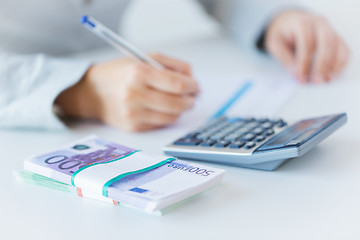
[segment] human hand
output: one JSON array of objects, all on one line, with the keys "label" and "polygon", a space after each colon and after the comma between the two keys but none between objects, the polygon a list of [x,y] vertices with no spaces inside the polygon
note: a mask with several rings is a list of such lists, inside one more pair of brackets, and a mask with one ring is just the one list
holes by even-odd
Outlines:
[{"label": "human hand", "polygon": [[139,62],[130,58],[119,59],[108,62],[96,64],[90,67],[82,79],[79,83],[60,94],[55,103],[59,105],[62,110],[66,115],[84,118],[90,118],[97,119],[107,124],[131,131],[143,131],[165,126],[174,123],[184,111],[191,108],[194,104],[195,100],[195,96],[199,91],[198,85],[192,76],[190,66],[184,62],[161,55],[157,54],[151,56],[167,68],[164,70],[159,70],[149,65]]},{"label": "human hand", "polygon": [[265,46],[268,51],[283,64],[286,68],[290,70],[301,83],[310,82],[318,83],[330,81],[340,73],[347,64],[350,54],[347,45],[324,18],[302,11],[286,11],[277,15],[268,26],[266,33]]}]

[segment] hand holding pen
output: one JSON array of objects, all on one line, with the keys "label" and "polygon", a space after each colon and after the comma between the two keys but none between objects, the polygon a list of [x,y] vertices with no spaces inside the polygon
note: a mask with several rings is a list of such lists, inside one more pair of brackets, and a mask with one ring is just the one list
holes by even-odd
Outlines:
[{"label": "hand holding pen", "polygon": [[158,54],[148,56],[142,53],[130,44],[102,25],[88,17],[85,23],[83,17],[83,24],[94,32],[119,50],[129,53],[133,57],[119,59],[103,63],[97,63],[91,66],[77,84],[61,93],[55,101],[66,115],[81,118],[91,118],[99,120],[107,124],[131,131],[143,131],[166,126],[175,122],[183,112],[191,108],[194,104],[196,95],[199,91],[198,85],[192,76],[190,67],[187,63]]}]

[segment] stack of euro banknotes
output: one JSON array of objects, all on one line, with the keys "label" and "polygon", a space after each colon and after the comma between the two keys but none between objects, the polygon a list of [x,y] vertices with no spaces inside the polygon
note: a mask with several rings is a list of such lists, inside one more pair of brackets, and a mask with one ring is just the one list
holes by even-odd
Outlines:
[{"label": "stack of euro banknotes", "polygon": [[24,170],[13,172],[18,179],[26,182],[44,186],[59,190],[76,194],[80,196],[96,199],[120,205],[142,210],[149,213],[160,213],[172,206],[186,199],[210,188],[220,183],[225,172],[224,170],[188,162],[159,154],[148,153],[120,145],[95,136],[90,136],[56,150],[26,159],[24,163]]}]

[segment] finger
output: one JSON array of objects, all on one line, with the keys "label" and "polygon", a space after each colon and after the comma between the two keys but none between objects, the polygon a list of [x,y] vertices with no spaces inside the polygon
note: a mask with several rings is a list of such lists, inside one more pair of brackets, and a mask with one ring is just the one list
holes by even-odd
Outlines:
[{"label": "finger", "polygon": [[177,115],[193,107],[195,101],[195,97],[188,95],[180,96],[154,90],[149,88],[144,94],[144,99],[143,103],[145,107],[151,110],[164,113]]},{"label": "finger", "polygon": [[336,61],[332,71],[332,77],[334,77],[340,73],[346,65],[348,62],[350,55],[349,49],[342,39],[339,39],[339,45],[336,58]]},{"label": "finger", "polygon": [[331,42],[333,47],[332,47],[330,55],[331,55],[331,60],[329,60],[329,64],[328,69],[326,73],[325,79],[326,81],[330,81],[333,79],[335,68],[340,56],[338,55],[340,46],[340,40],[337,34],[331,29],[330,29],[332,32],[332,40]]},{"label": "finger", "polygon": [[321,24],[316,27],[316,45],[317,47],[313,67],[312,81],[319,83],[328,81],[331,73],[332,68],[334,65],[336,52],[338,51],[336,42],[333,32],[329,29],[327,25]]},{"label": "finger", "polygon": [[168,93],[180,95],[192,94],[196,94],[199,92],[199,88],[197,82],[191,77],[168,70],[157,70],[152,72],[146,76],[146,84],[154,89]]},{"label": "finger", "polygon": [[168,69],[176,72],[191,76],[191,68],[189,64],[180,60],[173,58],[160,54],[151,54],[150,56],[155,60],[162,64],[164,66]]},{"label": "finger", "polygon": [[280,39],[275,39],[270,41],[268,46],[267,48],[271,54],[283,64],[288,70],[294,74],[295,72],[295,57],[293,52],[293,48],[289,42],[283,41]]},{"label": "finger", "polygon": [[324,76],[325,74],[325,81],[330,81],[332,80],[335,67],[337,61],[339,56],[338,57],[338,53],[340,45],[340,40],[338,36],[334,31],[334,30],[329,27],[331,26],[328,26],[328,35],[330,39],[329,40],[329,44],[331,44],[331,45],[328,50],[329,54],[328,52],[329,58],[327,68],[325,71]]},{"label": "finger", "polygon": [[296,63],[296,75],[300,82],[304,83],[308,81],[310,74],[314,47],[313,32],[311,27],[309,24],[303,23],[296,29],[295,34],[295,41]]}]

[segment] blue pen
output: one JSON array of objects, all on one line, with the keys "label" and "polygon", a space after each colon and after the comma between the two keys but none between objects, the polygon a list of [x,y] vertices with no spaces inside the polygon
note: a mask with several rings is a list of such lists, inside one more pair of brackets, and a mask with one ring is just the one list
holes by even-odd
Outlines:
[{"label": "blue pen", "polygon": [[223,104],[217,112],[213,115],[211,117],[209,120],[212,120],[224,115],[225,115],[228,110],[249,90],[250,90],[253,85],[252,81],[248,80],[250,81],[247,81],[242,85],[238,91],[236,91],[234,95],[230,97],[230,99]]},{"label": "blue pen", "polygon": [[97,21],[93,18],[88,16],[83,16],[81,19],[81,23],[87,28],[118,50],[136,58],[137,59],[154,67],[161,70],[166,68],[163,65],[143,53],[123,38],[118,35]]}]

